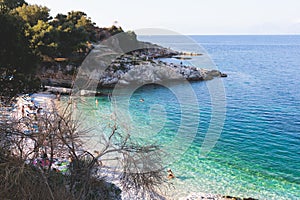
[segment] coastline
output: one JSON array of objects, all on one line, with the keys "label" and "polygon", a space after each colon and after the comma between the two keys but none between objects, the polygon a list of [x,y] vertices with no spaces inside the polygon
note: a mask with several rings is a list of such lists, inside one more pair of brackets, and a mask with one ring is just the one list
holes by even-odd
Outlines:
[{"label": "coastline", "polygon": [[[75,79],[81,79],[87,82],[90,81],[99,88],[113,88],[118,85],[126,86],[133,83],[158,84],[165,81],[180,81],[184,80],[191,81],[205,81],[210,80],[216,77],[227,77],[227,74],[221,72],[215,69],[207,69],[186,65],[182,63],[178,64],[164,62],[157,59],[166,58],[172,58],[176,59],[180,56],[190,55],[191,56],[204,56],[203,54],[199,54],[188,52],[179,52],[149,43],[141,43],[148,48],[146,48],[125,54],[121,54],[115,50],[115,46],[111,44],[104,45],[94,44],[93,49],[85,59],[80,67],[76,67],[68,64],[64,72],[60,67],[53,66],[45,71],[45,69],[40,72],[39,77],[42,81],[42,84],[48,87],[60,87],[67,88],[60,92],[63,93],[70,93],[68,88],[72,88],[73,84],[77,84]],[[68,73],[73,70],[78,70],[76,78]],[[113,58],[110,57],[114,54]]]},{"label": "coastline", "polygon": [[[177,188],[171,189],[167,187],[165,187],[165,189],[161,192],[163,193],[158,193],[162,196],[161,200],[172,200],[176,199],[181,200],[201,200],[199,199],[206,200],[255,200],[254,198],[246,197],[238,197],[228,196],[228,194],[215,194],[202,192],[192,193],[188,195],[184,195],[184,197],[178,197],[176,194],[174,197],[174,191],[179,188]],[[62,102],[57,100],[55,96],[55,95],[48,93],[36,93],[32,95],[36,100],[41,100],[41,105],[46,105],[50,103],[51,104],[55,103],[56,106]],[[119,184],[117,179],[118,175],[114,172],[110,171],[108,165],[108,169],[106,169],[102,167],[101,170],[103,174],[106,178],[105,180],[109,183],[113,183],[121,189],[121,185]],[[122,193],[123,200],[127,200],[132,199],[132,194],[127,195],[129,194]],[[176,181],[176,177],[175,179],[170,181]]]},{"label": "coastline", "polygon": [[[59,199],[152,200],[300,200],[300,76],[299,72],[300,56],[300,22],[295,2],[289,5],[266,2],[260,8],[251,1],[240,4],[232,2],[219,2],[219,9],[210,2],[151,2],[147,3],[109,2],[95,2],[88,6],[78,2],[68,6],[68,1],[57,4],[46,0],[39,5],[33,0],[2,0],[0,4],[2,28],[0,32],[2,37],[0,55],[0,179],[0,199]],[[136,30],[125,30],[123,24]]]},{"label": "coastline", "polygon": [[[183,197],[179,197],[176,195],[172,195],[176,189],[177,188],[171,189],[171,190],[166,187],[167,188],[162,191],[162,193],[158,193],[161,195],[161,200],[175,199],[182,200],[201,200],[199,199],[206,200],[256,200],[253,198],[248,198],[244,197],[244,198],[228,196],[224,195],[207,193],[202,192],[192,193],[188,195]],[[48,108],[49,105],[53,106],[54,104],[57,109],[58,104],[60,104],[59,102],[53,94],[46,92],[47,93],[43,92],[44,93],[34,93],[29,97],[34,99],[27,99],[28,103],[38,103],[38,105],[44,108]],[[120,183],[119,185],[118,180],[116,180],[117,175],[115,173],[117,172],[112,172],[108,170],[105,170],[105,168],[101,168],[103,175],[107,177],[106,178],[107,184],[113,183],[114,184],[120,188],[121,188]],[[132,194],[130,194],[122,193],[123,200],[127,200],[132,199]],[[24,100],[20,100],[19,103],[20,103],[19,108],[23,103],[24,105]],[[19,111],[13,111],[9,113],[14,115],[13,112],[17,112]],[[176,178],[175,180],[172,181],[176,181]]]}]

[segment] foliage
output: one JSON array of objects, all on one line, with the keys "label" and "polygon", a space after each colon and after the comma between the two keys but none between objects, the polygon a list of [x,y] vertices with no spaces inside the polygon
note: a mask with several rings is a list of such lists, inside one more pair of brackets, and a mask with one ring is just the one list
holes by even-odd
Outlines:
[{"label": "foliage", "polygon": [[1,36],[0,45],[0,86],[1,84],[0,93],[0,97],[6,97],[10,98],[21,92],[30,92],[38,89],[40,85],[38,80],[34,76],[35,71],[36,67],[35,67],[38,60],[36,56],[33,53],[29,46],[29,42],[24,33],[25,31],[25,25],[23,21],[16,17],[8,14],[0,14],[0,23],[2,27],[0,30],[0,38]]},{"label": "foliage", "polygon": [[57,51],[60,56],[69,56],[73,53],[80,53],[85,52],[86,45],[88,41],[95,41],[95,26],[91,19],[87,17],[85,13],[78,11],[73,11],[68,13],[68,15],[58,14],[50,23],[57,31],[58,36],[57,40],[58,46]]},{"label": "foliage", "polygon": [[94,42],[96,41],[95,32],[96,34],[95,30],[96,26],[95,28],[95,23],[92,22],[90,18],[89,19],[86,15],[82,15],[77,21],[76,27],[84,27],[88,34],[89,39],[90,41],[94,41]]},{"label": "foliage", "polygon": [[29,28],[27,33],[30,37],[30,46],[37,55],[41,56],[46,55],[50,57],[55,57],[57,53],[58,44],[56,39],[58,34],[56,29],[55,31],[53,26],[46,22],[41,20],[38,20],[37,24]]},{"label": "foliage", "polygon": [[[0,44],[0,81],[1,85],[5,86],[0,89],[0,96],[13,96],[19,93],[34,91],[38,89],[38,81],[35,77],[38,67],[43,67],[44,63],[48,63],[51,66],[58,66],[63,67],[71,63],[79,66],[83,60],[93,47],[91,43],[106,39],[114,35],[119,41],[116,42],[124,52],[138,48],[139,43],[134,32],[124,32],[122,28],[114,26],[107,28],[98,28],[95,24],[84,12],[78,11],[72,11],[66,14],[59,14],[53,19],[50,15],[50,9],[44,6],[33,5],[29,5],[23,0],[0,0],[0,20],[1,26],[0,35],[1,39]],[[63,59],[63,64],[57,62],[62,62]]]},{"label": "foliage", "polygon": [[18,7],[11,11],[12,14],[20,16],[23,20],[31,26],[33,26],[37,24],[39,20],[41,20],[45,22],[49,21],[51,19],[50,14],[50,9],[44,6],[33,5],[29,5],[23,4],[22,6]]},{"label": "foliage", "polygon": [[24,93],[31,93],[38,92],[40,89],[41,82],[38,78],[31,76],[29,76],[23,73],[18,73],[14,71],[9,71],[6,69],[1,68],[1,72],[3,72],[1,77],[0,78],[0,83],[1,87],[0,90],[0,95],[1,99],[0,104],[10,104],[10,100],[14,98],[17,94]]},{"label": "foliage", "polygon": [[46,7],[34,5],[27,5],[26,1],[6,0],[0,0],[0,6],[1,10],[0,17],[0,21],[1,25],[0,34],[1,39],[0,44],[0,81],[1,85],[0,96],[8,97],[12,97],[19,93],[35,91],[39,88],[38,80],[34,78],[36,70],[40,60],[46,58],[67,57],[83,57],[87,52],[87,42],[95,38],[94,23],[82,12],[69,12],[68,15],[58,15],[56,19],[52,21],[49,12],[50,10]]},{"label": "foliage", "polygon": [[0,55],[1,59],[0,63],[0,67],[5,67],[11,71],[16,70],[20,72],[31,72],[35,70],[32,67],[35,61],[31,50],[29,47],[29,42],[25,35],[25,25],[23,21],[13,16],[6,14],[0,14],[0,22],[1,26],[0,33],[1,40],[0,41]]},{"label": "foliage", "polygon": [[112,26],[109,28],[108,27],[108,32],[112,35],[116,35],[116,34],[124,32],[122,28],[121,27],[117,27],[114,25]]},{"label": "foliage", "polygon": [[8,12],[13,9],[21,6],[24,4],[28,4],[23,0],[0,0],[0,9],[1,13],[4,13]]}]

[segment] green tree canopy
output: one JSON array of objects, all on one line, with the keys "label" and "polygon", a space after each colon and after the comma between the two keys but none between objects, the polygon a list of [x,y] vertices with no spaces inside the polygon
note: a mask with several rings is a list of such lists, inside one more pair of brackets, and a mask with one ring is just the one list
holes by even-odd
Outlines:
[{"label": "green tree canopy", "polygon": [[0,22],[1,26],[0,33],[1,40],[0,41],[0,58],[1,56],[0,65],[1,67],[5,67],[12,70],[17,70],[21,72],[27,72],[33,71],[32,66],[35,62],[34,56],[29,46],[29,42],[24,33],[25,31],[25,25],[23,21],[13,16],[6,14],[0,14]]},{"label": "green tree canopy", "polygon": [[37,24],[30,28],[29,32],[30,38],[31,47],[37,55],[41,56],[45,56],[55,57],[58,45],[57,40],[57,31],[53,26],[46,22],[42,20],[38,20]]},{"label": "green tree canopy", "polygon": [[95,40],[95,27],[93,22],[87,16],[84,12],[78,11],[72,11],[68,13],[68,15],[59,14],[49,23],[57,30],[57,34],[58,38],[56,39],[58,45],[57,48],[58,56],[62,56],[67,57],[74,53],[82,52],[86,45],[87,41]]},{"label": "green tree canopy", "polygon": [[68,12],[68,15],[58,14],[51,23],[53,26],[58,28],[62,30],[62,29],[66,29],[70,27],[71,26],[75,26],[75,27],[80,29],[81,28],[85,30],[85,31],[88,35],[88,39],[92,41],[95,41],[95,23],[92,22],[91,18],[87,17],[86,13],[79,11],[70,11],[72,12]]},{"label": "green tree canopy", "polygon": [[24,21],[14,16],[7,14],[0,14],[0,22],[1,26],[0,33],[1,40],[0,41],[0,86],[0,95],[2,99],[5,97],[9,98],[14,96],[19,93],[25,92],[29,92],[39,87],[39,81],[33,77],[36,67],[36,63],[37,59],[29,47],[29,42],[24,33],[25,29],[25,25]]},{"label": "green tree canopy", "polygon": [[23,0],[0,0],[0,9],[1,13],[5,13],[13,9],[23,5],[23,4],[27,5],[27,3]]},{"label": "green tree canopy", "polygon": [[109,28],[108,29],[109,33],[112,35],[113,35],[124,32],[122,28],[121,27],[117,27],[114,25]]},{"label": "green tree canopy", "polygon": [[44,6],[32,5],[28,5],[24,4],[21,6],[16,8],[12,11],[12,15],[13,14],[20,16],[25,22],[30,24],[30,26],[33,26],[37,24],[39,20],[46,22],[51,19],[49,12],[50,12],[50,9]]},{"label": "green tree canopy", "polygon": [[[23,0],[0,0],[0,38],[0,96],[13,96],[19,93],[33,91],[40,86],[40,81],[36,78],[35,73],[38,66],[42,64],[41,60],[48,62],[53,62],[63,60],[74,63],[80,63],[86,55],[91,47],[90,42],[97,42],[97,40],[106,39],[111,36],[116,34],[121,48],[126,52],[138,47],[138,43],[134,32],[124,32],[121,27],[114,26],[107,28],[98,28],[84,12],[78,11],[72,11],[67,13],[67,15],[59,14],[52,20],[49,8],[43,6],[33,5],[29,5]],[[63,57],[67,59],[54,59],[59,57]]]}]

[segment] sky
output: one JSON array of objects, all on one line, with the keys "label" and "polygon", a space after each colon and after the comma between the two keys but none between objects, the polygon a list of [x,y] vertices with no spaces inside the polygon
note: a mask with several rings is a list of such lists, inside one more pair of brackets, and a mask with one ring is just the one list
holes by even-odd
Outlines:
[{"label": "sky", "polygon": [[84,12],[100,27],[107,27],[115,24],[122,27],[125,30],[133,30],[141,34],[144,32],[139,29],[150,28],[156,28],[170,30],[180,34],[191,35],[233,35],[256,34],[300,34],[300,0],[179,0],[152,0],[148,1],[138,0],[62,0],[25,0],[31,4],[44,5],[51,9],[51,15],[54,16],[58,13],[66,13],[72,10],[79,10]]}]

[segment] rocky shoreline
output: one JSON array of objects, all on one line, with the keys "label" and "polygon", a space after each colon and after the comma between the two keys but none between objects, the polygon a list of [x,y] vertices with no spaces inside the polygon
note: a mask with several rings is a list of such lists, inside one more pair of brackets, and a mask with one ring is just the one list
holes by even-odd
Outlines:
[{"label": "rocky shoreline", "polygon": [[[210,80],[216,77],[226,77],[227,75],[217,70],[200,69],[192,66],[188,66],[180,64],[167,63],[157,60],[144,61],[142,60],[135,61],[134,65],[132,62],[132,57],[128,56],[123,56],[115,62],[108,69],[103,72],[92,71],[93,76],[89,77],[90,79],[95,80],[99,80],[99,85],[106,87],[112,87],[117,84],[125,85],[129,85],[131,83],[143,84],[144,83],[160,83],[164,81],[174,81],[178,80],[197,81],[201,81]],[[124,64],[128,62],[129,59],[129,64]]]},{"label": "rocky shoreline", "polygon": [[71,88],[74,80],[79,78],[88,81],[92,81],[98,85],[98,88],[114,88],[117,84],[125,86],[133,83],[138,84],[158,84],[167,81],[203,81],[210,80],[216,77],[227,77],[227,74],[221,72],[215,69],[211,70],[199,68],[182,64],[182,62],[178,64],[163,62],[157,58],[173,58],[178,59],[179,57],[190,56],[201,56],[203,55],[189,52],[179,52],[148,43],[142,43],[144,48],[124,54],[120,54],[116,48],[109,45],[94,45],[93,50],[83,63],[80,70],[80,74],[75,77],[69,74],[67,71],[78,70],[79,69],[74,66],[69,65],[65,67],[66,71],[62,71],[60,67],[56,70],[54,70],[55,67],[43,71],[40,76],[43,83],[43,85],[59,87]]}]

